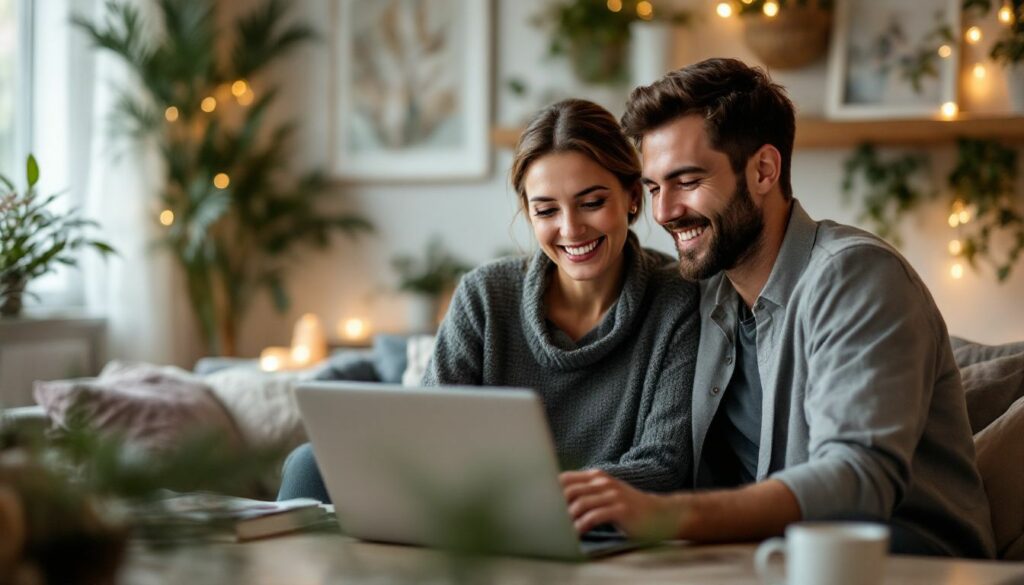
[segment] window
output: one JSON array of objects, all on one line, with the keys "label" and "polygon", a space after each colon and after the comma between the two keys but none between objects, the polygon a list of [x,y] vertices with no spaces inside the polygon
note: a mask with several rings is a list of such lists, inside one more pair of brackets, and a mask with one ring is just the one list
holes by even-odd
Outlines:
[{"label": "window", "polygon": [[22,23],[25,19],[23,0],[0,0],[0,174],[16,180],[17,161],[28,141],[25,131],[25,124],[18,121],[25,119],[18,116],[26,105],[27,99],[26,85],[23,80],[27,53],[24,49],[27,39],[24,33],[25,27]]},{"label": "window", "polygon": [[[92,49],[74,34],[70,20],[74,0],[0,0],[0,172],[21,188],[25,181],[25,158],[32,152],[40,163],[41,175],[37,188],[42,194],[65,193],[54,204],[54,211],[63,211],[83,204],[85,185],[74,184],[72,162],[87,164],[88,148],[81,131],[73,131],[72,120],[89,116],[90,86],[78,83],[92,73],[82,61],[92,54]],[[49,308],[80,306],[84,303],[82,279],[78,270],[61,268],[57,272],[48,274],[31,282],[28,289],[37,296],[25,299],[29,306],[39,304]]]}]

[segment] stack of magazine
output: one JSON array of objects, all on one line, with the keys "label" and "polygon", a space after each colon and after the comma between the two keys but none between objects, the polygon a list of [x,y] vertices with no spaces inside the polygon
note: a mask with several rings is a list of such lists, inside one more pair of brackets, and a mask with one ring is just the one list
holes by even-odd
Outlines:
[{"label": "stack of magazine", "polygon": [[331,508],[314,499],[302,498],[280,501],[265,501],[205,492],[183,493],[166,492],[165,496],[136,507],[130,511],[130,515],[141,537],[153,540],[175,540],[205,538],[240,542],[300,531],[337,531],[337,525]]}]

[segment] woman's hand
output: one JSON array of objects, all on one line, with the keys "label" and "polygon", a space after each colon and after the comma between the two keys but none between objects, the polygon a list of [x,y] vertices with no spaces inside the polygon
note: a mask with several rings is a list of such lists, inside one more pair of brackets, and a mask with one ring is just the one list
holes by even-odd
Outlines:
[{"label": "woman's hand", "polygon": [[680,533],[683,511],[680,507],[680,503],[666,496],[642,492],[600,470],[561,472],[560,481],[576,530],[581,534],[601,524],[612,523],[632,538],[658,540],[674,538]]}]

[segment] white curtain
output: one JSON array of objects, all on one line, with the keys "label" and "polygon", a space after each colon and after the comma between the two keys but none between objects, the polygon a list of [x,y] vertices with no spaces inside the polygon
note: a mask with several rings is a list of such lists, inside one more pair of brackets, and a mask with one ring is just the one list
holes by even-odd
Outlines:
[{"label": "white curtain", "polygon": [[[125,136],[112,133],[110,118],[120,90],[141,91],[138,81],[117,55],[94,48],[80,31],[74,31],[72,44],[77,45],[73,53],[81,62],[71,70],[74,81],[83,90],[74,94],[82,97],[72,107],[80,110],[72,116],[71,149],[76,154],[71,165],[73,185],[85,187],[82,198],[85,215],[101,223],[100,236],[117,250],[118,255],[103,261],[88,253],[83,260],[84,295],[88,313],[105,317],[108,322],[108,358],[175,364],[188,367],[194,356],[189,344],[194,328],[183,300],[182,290],[169,252],[153,247],[162,227],[157,220],[160,210],[159,195],[164,173],[159,153],[153,144],[140,144]],[[93,22],[103,22],[105,11],[104,0],[69,0],[75,14],[89,15]],[[143,10],[152,3],[142,0],[131,0]]]}]

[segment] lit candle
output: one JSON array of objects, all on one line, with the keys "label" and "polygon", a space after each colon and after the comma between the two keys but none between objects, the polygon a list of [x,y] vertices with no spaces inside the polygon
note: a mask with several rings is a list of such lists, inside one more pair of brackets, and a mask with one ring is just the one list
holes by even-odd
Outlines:
[{"label": "lit candle", "polygon": [[286,347],[268,347],[261,352],[260,357],[260,368],[264,371],[271,372],[285,370],[291,368],[291,349]]},{"label": "lit candle", "polygon": [[326,357],[326,337],[321,323],[318,317],[310,312],[300,318],[294,327],[291,348],[291,357],[297,366],[307,365],[321,361]]},{"label": "lit candle", "polygon": [[370,330],[369,324],[364,320],[360,318],[343,319],[338,323],[337,330],[338,335],[342,340],[350,342],[361,342],[368,338]]}]

